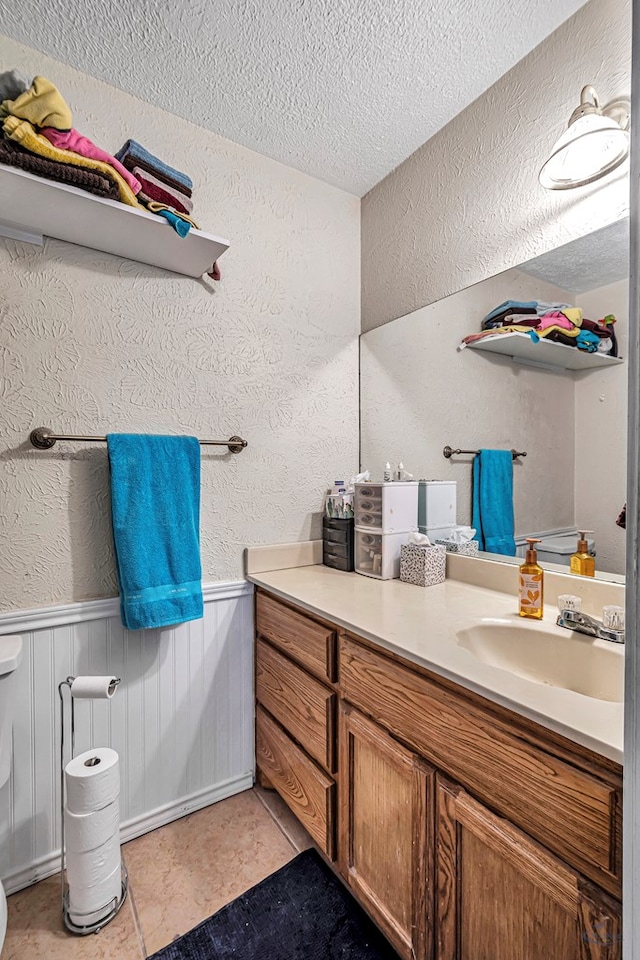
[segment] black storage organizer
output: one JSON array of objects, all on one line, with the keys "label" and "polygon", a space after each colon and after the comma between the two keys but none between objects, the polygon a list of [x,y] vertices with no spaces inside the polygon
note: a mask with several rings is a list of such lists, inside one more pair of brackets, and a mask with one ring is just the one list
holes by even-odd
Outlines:
[{"label": "black storage organizer", "polygon": [[342,571],[350,572],[354,570],[354,519],[334,519],[323,516],[323,564]]}]

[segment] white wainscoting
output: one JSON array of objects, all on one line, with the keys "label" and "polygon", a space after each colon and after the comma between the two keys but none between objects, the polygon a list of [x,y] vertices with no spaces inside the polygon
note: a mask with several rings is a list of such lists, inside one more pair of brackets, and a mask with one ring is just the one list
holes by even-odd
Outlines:
[{"label": "white wainscoting", "polygon": [[118,600],[94,601],[0,615],[0,634],[20,634],[23,639],[23,659],[17,671],[13,766],[10,781],[0,792],[0,875],[9,894],[59,870],[60,851],[60,786],[59,782],[60,718],[58,683],[69,675],[114,674],[123,680],[113,700],[76,701],[76,753],[94,746],[111,746],[120,753],[122,840],[130,839],[252,785],[254,772],[253,689],[253,586],[243,581],[204,586],[204,619],[164,629],[129,632],[120,624]]}]

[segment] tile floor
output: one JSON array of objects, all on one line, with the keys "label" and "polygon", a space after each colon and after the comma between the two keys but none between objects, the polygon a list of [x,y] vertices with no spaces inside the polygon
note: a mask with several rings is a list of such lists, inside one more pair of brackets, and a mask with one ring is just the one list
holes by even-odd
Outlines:
[{"label": "tile floor", "polygon": [[220,802],[123,845],[123,854],[129,876],[129,897],[117,917],[97,935],[77,938],[64,931],[60,915],[60,895],[59,874],[8,898],[9,912],[7,935],[0,960],[143,960],[182,934],[292,859],[296,854],[312,845],[311,839],[275,793],[255,788]]}]

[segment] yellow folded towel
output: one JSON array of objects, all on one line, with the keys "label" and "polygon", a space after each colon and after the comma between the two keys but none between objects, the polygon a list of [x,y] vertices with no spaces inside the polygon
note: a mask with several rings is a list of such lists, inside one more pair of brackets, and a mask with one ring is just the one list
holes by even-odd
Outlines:
[{"label": "yellow folded towel", "polygon": [[141,207],[134,193],[121,175],[108,163],[83,157],[72,152],[55,147],[44,137],[36,133],[31,123],[13,116],[8,116],[2,125],[5,136],[15,141],[30,152],[51,160],[72,165],[99,172],[108,176],[117,184],[121,202],[137,208]]},{"label": "yellow folded towel", "polygon": [[150,212],[157,213],[163,210],[169,211],[181,219],[188,222],[196,229],[200,229],[197,223],[189,216],[166,204],[148,199],[144,205]]},{"label": "yellow folded towel", "polygon": [[2,106],[6,113],[27,121],[38,127],[52,127],[59,130],[69,130],[73,127],[71,111],[60,93],[53,83],[41,76],[35,76],[30,88],[14,100],[4,100]]},{"label": "yellow folded towel", "polygon": [[581,326],[583,318],[583,310],[578,307],[567,307],[559,311],[578,327]]}]

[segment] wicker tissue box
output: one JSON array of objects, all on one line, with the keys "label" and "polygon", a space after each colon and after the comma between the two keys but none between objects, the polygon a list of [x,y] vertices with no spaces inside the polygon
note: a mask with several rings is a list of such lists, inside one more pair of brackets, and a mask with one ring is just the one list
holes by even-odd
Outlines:
[{"label": "wicker tissue box", "polygon": [[400,577],[402,581],[422,586],[429,586],[444,582],[446,573],[446,549],[441,545],[424,546],[413,544],[406,544],[401,547],[400,570]]},{"label": "wicker tissue box", "polygon": [[477,556],[479,547],[479,541],[473,539],[464,543],[460,543],[447,539],[437,539],[436,544],[444,546],[447,552],[470,556]]}]

